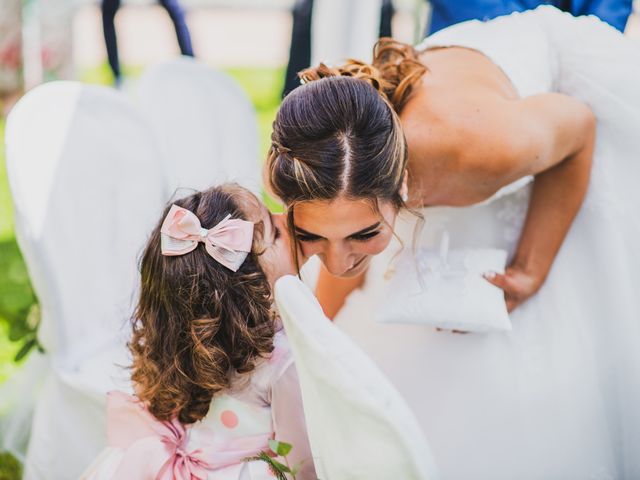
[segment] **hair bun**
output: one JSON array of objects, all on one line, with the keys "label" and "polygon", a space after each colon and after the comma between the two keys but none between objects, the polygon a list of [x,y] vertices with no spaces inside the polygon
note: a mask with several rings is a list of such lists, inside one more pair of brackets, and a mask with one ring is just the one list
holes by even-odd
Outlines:
[{"label": "hair bun", "polygon": [[383,78],[380,71],[374,66],[355,59],[350,59],[344,64],[337,67],[330,67],[323,63],[321,63],[316,67],[309,68],[304,70],[299,73],[299,77],[303,83],[307,83],[324,78],[342,76],[356,78],[367,81],[372,86],[384,97],[390,101],[390,99],[387,95],[387,91],[393,86]]},{"label": "hair bun", "polygon": [[377,90],[393,107],[397,113],[401,111],[408,99],[414,87],[422,75],[427,71],[427,67],[418,60],[418,53],[411,45],[400,42],[388,37],[383,37],[373,47],[373,63],[369,64],[355,59],[350,59],[343,65],[336,67],[330,67],[321,62],[317,67],[308,68],[298,73],[299,77],[304,84],[327,77],[346,76],[365,80]]}]

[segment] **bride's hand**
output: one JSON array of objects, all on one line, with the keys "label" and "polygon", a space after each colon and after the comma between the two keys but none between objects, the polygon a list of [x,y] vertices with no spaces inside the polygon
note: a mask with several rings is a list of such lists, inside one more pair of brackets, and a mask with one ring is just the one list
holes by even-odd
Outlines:
[{"label": "bride's hand", "polygon": [[511,266],[507,267],[504,274],[491,272],[484,275],[485,279],[494,285],[500,288],[504,291],[505,299],[508,312],[512,311],[538,291],[542,284],[544,279],[532,272],[526,270],[522,267],[516,264],[512,264]]},{"label": "bride's hand", "polygon": [[277,230],[277,234],[268,233],[269,237],[275,238],[272,242],[267,242],[263,251],[259,257],[260,264],[268,280],[272,287],[278,279],[286,275],[297,275],[299,268],[296,267],[291,250],[291,242],[283,215],[279,214],[271,215],[273,226]]}]

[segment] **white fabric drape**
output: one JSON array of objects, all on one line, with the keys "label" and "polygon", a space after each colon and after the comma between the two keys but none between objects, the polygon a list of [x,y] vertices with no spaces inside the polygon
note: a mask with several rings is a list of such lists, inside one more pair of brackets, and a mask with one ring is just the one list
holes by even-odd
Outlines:
[{"label": "white fabric drape", "polygon": [[384,480],[394,478],[412,480],[424,480],[438,478],[429,448],[414,416],[400,395],[369,357],[362,351],[324,315],[316,299],[306,285],[294,276],[285,276],[276,282],[275,292],[278,308],[293,352],[301,387],[310,442],[318,476],[329,480],[352,479]]}]

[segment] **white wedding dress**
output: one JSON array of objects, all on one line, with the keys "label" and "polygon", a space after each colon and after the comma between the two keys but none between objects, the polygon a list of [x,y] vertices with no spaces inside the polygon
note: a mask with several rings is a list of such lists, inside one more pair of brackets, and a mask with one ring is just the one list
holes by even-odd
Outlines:
[{"label": "white wedding dress", "polygon": [[[364,288],[351,295],[336,321],[378,364],[409,403],[427,436],[443,479],[499,480],[640,479],[640,234],[640,46],[594,17],[574,18],[551,7],[544,7],[486,22],[470,21],[444,30],[426,39],[419,47],[460,46],[478,50],[494,61],[509,77],[521,96],[560,91],[586,102],[598,118],[593,171],[588,194],[541,290],[511,314],[512,332],[464,335],[438,331],[427,325],[383,324],[375,321],[378,299],[385,301],[393,292],[385,292],[384,274],[398,245],[393,245],[373,262]],[[443,231],[448,231],[452,248],[503,248],[513,254],[528,205],[530,187],[525,180],[485,203],[465,208],[435,207],[424,209],[426,222],[419,247],[436,247]],[[411,244],[412,221],[409,217],[397,228],[406,246]]]}]

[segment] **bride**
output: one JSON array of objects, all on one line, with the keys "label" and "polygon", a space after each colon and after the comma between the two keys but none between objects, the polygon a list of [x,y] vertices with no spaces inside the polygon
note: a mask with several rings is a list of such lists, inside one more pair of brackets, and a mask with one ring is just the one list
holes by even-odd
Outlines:
[{"label": "bride", "polygon": [[[640,413],[640,355],[634,341],[640,337],[640,271],[638,195],[640,136],[640,47],[593,17],[574,18],[549,6],[484,22],[471,21],[440,31],[415,48],[386,39],[377,44],[372,65],[354,61],[336,69],[321,65],[300,74],[306,84],[285,98],[275,121],[266,173],[271,189],[287,206],[288,222],[305,258],[316,254],[323,263],[316,292],[327,314],[377,361],[416,412],[444,478],[530,479],[597,478],[637,478],[640,474]],[[509,263],[504,273],[488,272],[487,280],[503,290],[513,330],[503,333],[457,335],[421,325],[376,322],[381,305],[392,302],[398,292],[382,279],[397,248],[394,233],[407,248],[413,231],[421,232],[415,262],[424,248],[436,248],[441,237],[457,249],[500,248],[509,251]],[[411,229],[411,212],[425,221],[423,230]],[[399,302],[391,307],[401,312],[407,306]]]}]

